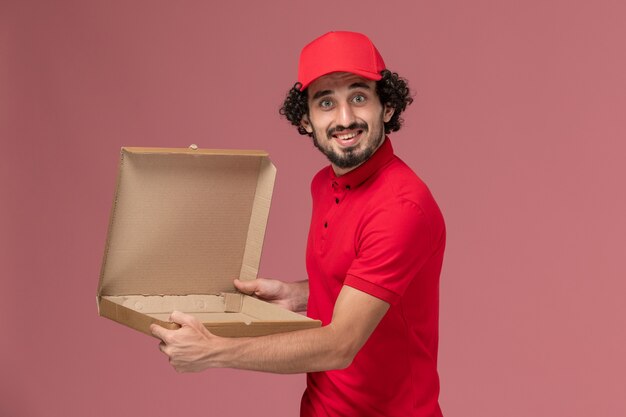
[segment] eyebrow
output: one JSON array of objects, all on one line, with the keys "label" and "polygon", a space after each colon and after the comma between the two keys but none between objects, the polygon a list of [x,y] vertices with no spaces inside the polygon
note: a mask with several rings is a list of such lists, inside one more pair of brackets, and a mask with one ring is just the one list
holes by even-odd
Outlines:
[{"label": "eyebrow", "polygon": [[356,88],[370,89],[370,86],[367,84],[363,82],[355,82],[349,86],[349,89],[358,89]]},{"label": "eyebrow", "polygon": [[[352,90],[353,89],[361,88],[369,90],[371,89],[369,85],[363,82],[355,82],[348,87],[348,89]],[[333,90],[322,90],[320,91],[319,91],[314,94],[312,99],[315,100],[319,98],[324,96],[333,94]]]},{"label": "eyebrow", "polygon": [[316,92],[313,97],[313,100],[317,99],[324,96],[332,94],[334,92],[331,90],[322,90],[317,92]]}]

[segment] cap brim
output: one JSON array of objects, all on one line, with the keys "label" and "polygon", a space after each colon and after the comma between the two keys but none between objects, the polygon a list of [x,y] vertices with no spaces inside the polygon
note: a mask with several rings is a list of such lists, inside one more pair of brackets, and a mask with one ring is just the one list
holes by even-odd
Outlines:
[{"label": "cap brim", "polygon": [[308,86],[318,79],[329,74],[337,72],[346,72],[354,74],[370,80],[377,81],[383,78],[380,73],[373,73],[369,71],[353,69],[346,70],[338,69],[334,69],[325,73],[320,74],[316,77],[310,80],[305,83],[301,81],[302,85],[299,91],[304,91]]}]

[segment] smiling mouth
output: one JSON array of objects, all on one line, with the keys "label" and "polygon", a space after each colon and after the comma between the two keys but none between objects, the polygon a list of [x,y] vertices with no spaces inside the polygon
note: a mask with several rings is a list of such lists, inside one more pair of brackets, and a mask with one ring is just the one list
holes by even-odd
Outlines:
[{"label": "smiling mouth", "polygon": [[359,129],[354,131],[338,133],[333,134],[332,136],[340,145],[345,146],[350,146],[355,144],[360,138],[363,130]]},{"label": "smiling mouth", "polygon": [[339,139],[344,141],[349,140],[353,138],[358,134],[362,132],[360,131],[356,131],[358,132],[354,132],[346,134],[341,134],[333,135]]}]

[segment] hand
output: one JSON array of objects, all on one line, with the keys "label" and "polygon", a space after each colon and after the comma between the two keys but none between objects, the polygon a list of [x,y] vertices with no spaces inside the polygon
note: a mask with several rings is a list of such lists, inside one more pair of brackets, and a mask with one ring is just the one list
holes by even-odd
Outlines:
[{"label": "hand", "polygon": [[210,367],[209,361],[213,346],[219,338],[208,331],[195,317],[175,310],[170,316],[170,321],[180,324],[181,328],[174,330],[169,330],[155,324],[150,325],[150,329],[153,335],[163,341],[159,344],[159,348],[164,354],[168,356],[170,364],[174,367],[177,372],[197,372]]},{"label": "hand", "polygon": [[308,281],[304,281],[293,283],[288,283],[278,280],[258,278],[258,279],[248,281],[234,280],[235,287],[244,294],[253,295],[265,301],[276,304],[286,309],[293,311],[305,311],[308,299]]}]

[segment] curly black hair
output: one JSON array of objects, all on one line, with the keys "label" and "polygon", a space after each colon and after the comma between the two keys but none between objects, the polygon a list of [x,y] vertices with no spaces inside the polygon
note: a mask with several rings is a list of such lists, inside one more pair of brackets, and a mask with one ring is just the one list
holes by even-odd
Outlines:
[{"label": "curly black hair", "polygon": [[[382,78],[376,82],[376,91],[382,105],[386,104],[395,109],[390,120],[384,124],[385,134],[400,130],[403,120],[400,114],[413,102],[408,85],[408,81],[397,74],[388,70],[381,71]],[[288,92],[282,105],[278,112],[282,115],[286,117],[291,124],[297,127],[299,133],[303,135],[311,135],[301,125],[301,121],[304,116],[308,114],[308,96],[307,89],[300,91],[302,84],[297,82]]]}]

